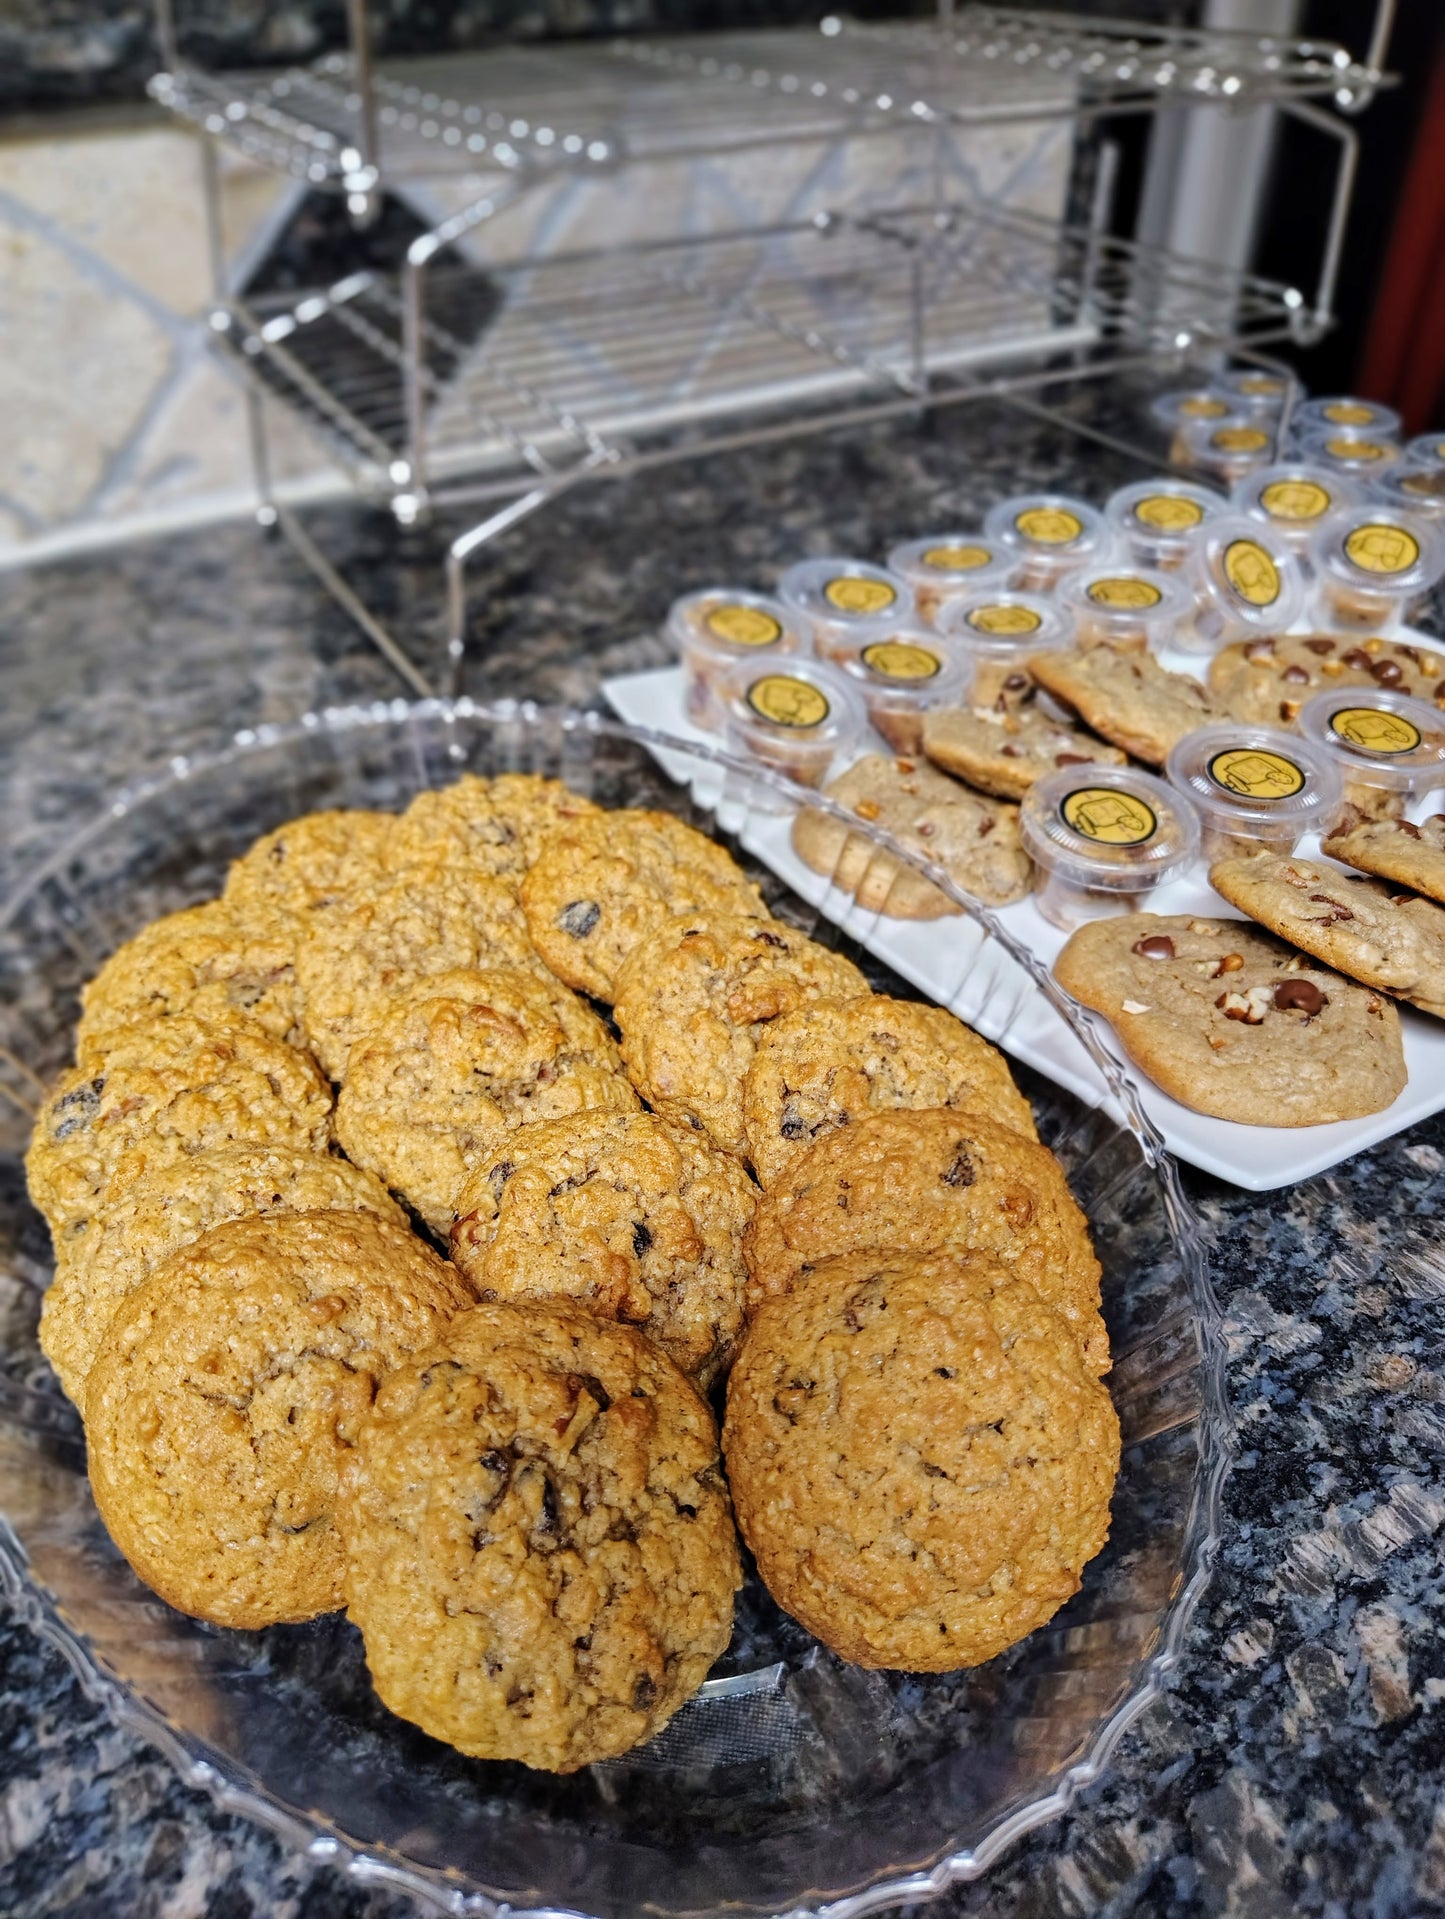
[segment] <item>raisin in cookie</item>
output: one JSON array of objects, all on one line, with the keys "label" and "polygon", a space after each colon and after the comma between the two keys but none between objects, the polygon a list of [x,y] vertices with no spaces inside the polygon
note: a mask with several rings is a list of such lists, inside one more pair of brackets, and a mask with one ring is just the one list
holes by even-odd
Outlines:
[{"label": "raisin in cookie", "polygon": [[499,877],[519,882],[551,834],[584,818],[599,817],[600,809],[556,780],[533,775],[507,774],[491,780],[468,775],[448,787],[418,794],[398,820],[391,841],[393,856],[402,861],[439,856],[471,863]]},{"label": "raisin in cookie", "polygon": [[705,1404],[667,1358],[633,1329],[596,1319],[571,1303],[523,1306],[492,1301],[455,1318],[441,1343],[386,1381],[343,1482],[341,1520],[349,1555],[348,1613],[361,1632],[375,1689],[390,1710],[466,1753],[564,1773],[625,1751],[654,1734],[694,1694],[729,1641],[739,1558],[713,1420]]},{"label": "raisin in cookie", "polygon": [[760,893],[722,847],[666,812],[623,809],[582,821],[554,833],[523,882],[520,894],[535,947],[552,971],[569,985],[610,1002],[622,964],[638,944],[672,915],[702,912],[769,918]]},{"label": "raisin in cookie", "polygon": [[293,943],[279,921],[260,926],[247,922],[220,901],[213,901],[156,919],[114,953],[82,991],[82,1015],[76,1034],[77,1059],[84,1066],[102,1062],[109,1034],[132,1023],[186,1013],[221,1027],[239,1015],[282,1041],[297,1039],[299,1006]]},{"label": "raisin in cookie", "polygon": [[423,982],[392,1004],[372,1030],[351,1049],[336,1112],[336,1135],[347,1154],[399,1193],[444,1237],[451,1228],[456,1196],[473,1168],[502,1149],[513,1129],[593,1108],[635,1110],[637,1103],[608,1030],[583,1002],[553,979],[515,970],[449,972]]},{"label": "raisin in cookie", "polygon": [[814,1000],[867,993],[867,980],[850,961],[781,923],[717,916],[672,919],[636,948],[619,975],[614,1015],[622,1036],[621,1051],[630,1079],[653,1108],[681,1125],[702,1129],[722,1150],[745,1158],[747,1141],[743,1112],[743,1082],[757,1045],[768,1023]]},{"label": "raisin in cookie", "polygon": [[1119,1425],[1107,1393],[1082,1363],[1073,1332],[1029,1283],[976,1258],[862,1252],[820,1263],[803,1287],[762,1307],[729,1381],[724,1444],[739,1526],[773,1598],[846,1661],[869,1667],[939,1672],[983,1663],[1047,1621],[1080,1586],[1082,1568],[1104,1545],[1120,1451]]},{"label": "raisin in cookie", "polygon": [[1397,883],[1440,902],[1445,902],[1445,815],[1435,815],[1417,825],[1402,819],[1361,820],[1323,841],[1323,852],[1356,869]]},{"label": "raisin in cookie", "polygon": [[951,1014],[935,1006],[871,995],[847,1000],[822,1001],[776,1020],[762,1031],[746,1076],[743,1104],[749,1156],[762,1186],[772,1187],[792,1159],[821,1136],[847,1126],[870,1112],[903,1109],[947,1109],[978,1114],[1029,1138],[1037,1138],[1031,1107],[1015,1085],[1004,1057]]},{"label": "raisin in cookie", "polygon": [[1106,645],[1086,649],[1072,648],[1040,655],[1028,661],[1031,673],[1045,689],[1078,713],[1084,722],[1107,741],[1148,764],[1161,767],[1172,749],[1185,735],[1205,725],[1230,717],[1228,709],[1190,675],[1168,671],[1148,652],[1122,650]]},{"label": "raisin in cookie", "polygon": [[1376,685],[1445,703],[1445,655],[1425,647],[1373,637],[1364,640],[1318,635],[1289,634],[1231,644],[1221,649],[1211,660],[1208,677],[1211,690],[1235,718],[1277,725],[1293,723],[1302,705],[1317,693],[1348,685]]},{"label": "raisin in cookie", "polygon": [[753,1213],[756,1190],[739,1163],[690,1130],[642,1112],[591,1112],[523,1128],[509,1138],[497,1158],[483,1161],[459,1193],[451,1239],[453,1257],[481,1296],[523,1301],[569,1296],[597,1316],[634,1324],[704,1389],[730,1362],[743,1329],[746,1271],[740,1242]]},{"label": "raisin in cookie", "polygon": [[924,715],[923,751],[941,769],[992,795],[1007,799],[1020,799],[1036,779],[1067,765],[1095,763],[1117,765],[1126,763],[1126,754],[1063,722],[1051,718],[1031,702],[1002,707],[938,708]]},{"label": "raisin in cookie", "polygon": [[1099,1314],[1100,1272],[1085,1222],[1056,1159],[1045,1147],[988,1120],[955,1111],[895,1111],[874,1113],[823,1137],[789,1162],[781,1178],[760,1199],[744,1248],[750,1271],[750,1305],[792,1289],[823,1259],[857,1251],[964,1252],[987,1258],[1028,1281],[1073,1327],[1089,1371],[1102,1372],[1109,1366],[1107,1334]]},{"label": "raisin in cookie", "polygon": [[1210,869],[1210,882],[1225,899],[1276,934],[1363,984],[1393,994],[1438,1017],[1445,1017],[1445,909],[1389,882],[1344,874],[1336,867],[1287,855],[1265,853],[1217,861]]},{"label": "raisin in cookie", "polygon": [[39,1342],[72,1400],[82,1407],[86,1379],[102,1338],[121,1303],[144,1282],[162,1260],[228,1219],[288,1212],[332,1210],[366,1212],[405,1227],[406,1217],[372,1175],[336,1156],[281,1145],[244,1145],[217,1149],[157,1169],[127,1187],[97,1213],[83,1240],[65,1244],[42,1306]]},{"label": "raisin in cookie", "polygon": [[1093,921],[1074,932],[1054,963],[1055,976],[1070,994],[1108,1019],[1130,1059],[1167,1094],[1195,1111],[1249,1125],[1306,1126],[1366,1116],[1389,1107],[1406,1083],[1399,1017],[1391,1002],[1241,921],[1139,913]]},{"label": "raisin in cookie", "polygon": [[256,842],[230,869],[223,896],[226,904],[248,923],[286,925],[294,938],[313,917],[382,882],[388,867],[388,844],[395,822],[391,814],[356,809],[315,812],[292,820]]},{"label": "raisin in cookie", "polygon": [[[1019,837],[1017,808],[980,795],[923,762],[869,754],[823,789],[830,799],[947,872],[966,893],[994,905],[1024,897],[1030,887],[1032,869]],[[792,828],[793,847],[808,866],[857,899],[865,910],[905,919],[935,919],[961,911],[926,877],[831,816],[809,808],[799,813]]]},{"label": "raisin in cookie", "polygon": [[324,1151],[329,1134],[331,1095],[310,1058],[240,1019],[216,1028],[183,1013],[156,1023],[133,1026],[112,1036],[101,1068],[79,1067],[64,1076],[41,1109],[26,1161],[31,1198],[50,1223],[61,1256],[75,1254],[99,1207],[144,1174],[216,1148],[245,1141]]},{"label": "raisin in cookie", "polygon": [[343,1604],[344,1554],[334,1521],[338,1469],[357,1440],[379,1382],[414,1352],[433,1343],[471,1296],[464,1279],[402,1226],[363,1214],[328,1211],[231,1220],[172,1255],[120,1306],[96,1356],[85,1395],[90,1477],[97,1505],[114,1540],[141,1578],[172,1606],[220,1625],[252,1628],[313,1617]]}]

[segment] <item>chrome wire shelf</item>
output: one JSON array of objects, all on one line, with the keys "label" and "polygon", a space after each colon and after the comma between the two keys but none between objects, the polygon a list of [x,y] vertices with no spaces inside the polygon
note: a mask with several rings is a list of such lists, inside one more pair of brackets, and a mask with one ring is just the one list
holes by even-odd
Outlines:
[{"label": "chrome wire shelf", "polygon": [[176,59],[150,83],[157,101],[263,164],[313,183],[364,192],[376,183],[450,175],[527,177],[790,143],[871,137],[922,124],[958,128],[1088,112],[1141,110],[1167,101],[1252,108],[1263,103],[1327,99],[1348,112],[1366,104],[1384,78],[1371,58],[1360,62],[1336,44],[1241,32],[1197,32],[1079,20],[1065,15],[969,5],[949,19],[882,24],[826,20],[821,27],[582,42],[370,64],[364,49],[285,71],[209,73]]}]

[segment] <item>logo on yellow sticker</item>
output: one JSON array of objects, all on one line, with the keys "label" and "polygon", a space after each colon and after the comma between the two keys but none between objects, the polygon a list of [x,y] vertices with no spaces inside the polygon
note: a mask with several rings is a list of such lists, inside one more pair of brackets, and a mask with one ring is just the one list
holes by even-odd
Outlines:
[{"label": "logo on yellow sticker", "polygon": [[898,596],[896,590],[885,581],[853,576],[843,576],[827,582],[823,589],[825,599],[836,609],[849,615],[869,615],[885,611],[894,605]]},{"label": "logo on yellow sticker", "polygon": [[756,681],[748,690],[747,703],[759,716],[777,725],[799,729],[809,729],[820,725],[830,714],[830,703],[824,693],[808,681],[782,674],[773,674]]},{"label": "logo on yellow sticker", "polygon": [[1060,813],[1065,823],[1083,838],[1101,844],[1113,846],[1135,846],[1148,840],[1158,829],[1158,817],[1148,803],[1135,795],[1105,787],[1075,789],[1061,801]]},{"label": "logo on yellow sticker", "polygon": [[1282,588],[1279,572],[1271,556],[1255,540],[1239,539],[1230,543],[1223,554],[1223,568],[1227,579],[1237,594],[1249,604],[1261,608],[1270,606],[1279,598]]},{"label": "logo on yellow sticker", "polygon": [[1204,517],[1204,509],[1200,503],[1184,496],[1162,494],[1148,496],[1137,503],[1132,512],[1137,522],[1155,530],[1169,532],[1186,531],[1200,524]]},{"label": "logo on yellow sticker", "polygon": [[1064,545],[1076,540],[1083,532],[1083,523],[1078,516],[1066,509],[1054,507],[1036,507],[1027,509],[1017,515],[1014,524],[1017,531],[1027,539],[1041,545]]},{"label": "logo on yellow sticker", "polygon": [[1206,767],[1210,778],[1219,786],[1232,794],[1258,801],[1273,801],[1287,798],[1299,792],[1305,784],[1305,773],[1296,763],[1280,754],[1257,748],[1245,747],[1225,750],[1212,758]]},{"label": "logo on yellow sticker", "polygon": [[1391,574],[1406,571],[1416,563],[1420,556],[1419,542],[1406,529],[1393,524],[1371,522],[1355,527],[1344,540],[1344,550],[1352,562],[1362,570],[1379,574]]},{"label": "logo on yellow sticker", "polygon": [[1332,504],[1331,494],[1316,482],[1301,480],[1281,480],[1266,486],[1259,495],[1260,504],[1271,517],[1288,522],[1306,522],[1317,518],[1329,511]]},{"label": "logo on yellow sticker", "polygon": [[1421,745],[1423,736],[1418,728],[1403,716],[1380,708],[1353,707],[1339,710],[1331,715],[1329,724],[1331,732],[1350,745],[1371,753],[1393,755],[1411,752]]},{"label": "logo on yellow sticker", "polygon": [[1269,445],[1269,435],[1259,428],[1245,427],[1220,428],[1210,436],[1210,444],[1218,450],[1233,453],[1249,453],[1261,451]]},{"label": "logo on yellow sticker", "polygon": [[1178,411],[1182,416],[1192,418],[1215,418],[1226,414],[1229,410],[1226,404],[1219,399],[1203,396],[1196,396],[1184,400],[1180,403]]},{"label": "logo on yellow sticker", "polygon": [[998,604],[973,609],[966,616],[967,624],[979,631],[993,635],[1011,636],[1028,634],[1039,630],[1043,623],[1041,615],[1034,609],[1020,605]]},{"label": "logo on yellow sticker", "polygon": [[879,642],[863,648],[862,659],[871,671],[885,678],[913,681],[929,679],[940,673],[942,662],[939,657],[925,648],[907,642]]},{"label": "logo on yellow sticker", "polygon": [[989,564],[994,556],[988,547],[975,544],[944,545],[927,548],[921,556],[924,564],[939,571],[954,572],[969,572]]},{"label": "logo on yellow sticker", "polygon": [[1119,577],[1095,581],[1086,588],[1087,597],[1096,604],[1113,609],[1141,610],[1157,606],[1163,597],[1159,588],[1149,581],[1136,578]]},{"label": "logo on yellow sticker", "polygon": [[1344,460],[1361,460],[1371,462],[1391,457],[1391,449],[1376,442],[1346,438],[1333,438],[1326,443],[1326,451],[1334,458]]},{"label": "logo on yellow sticker", "polygon": [[1433,471],[1422,471],[1418,473],[1406,474],[1399,483],[1403,489],[1420,498],[1435,499],[1445,498],[1445,474]]},{"label": "logo on yellow sticker", "polygon": [[1338,402],[1327,406],[1323,410],[1323,417],[1335,425],[1357,425],[1362,426],[1370,424],[1375,416],[1373,409],[1360,403]]},{"label": "logo on yellow sticker", "polygon": [[775,644],[783,637],[783,627],[775,617],[763,610],[736,603],[716,606],[707,613],[703,624],[712,635],[730,644],[753,648],[764,648]]}]

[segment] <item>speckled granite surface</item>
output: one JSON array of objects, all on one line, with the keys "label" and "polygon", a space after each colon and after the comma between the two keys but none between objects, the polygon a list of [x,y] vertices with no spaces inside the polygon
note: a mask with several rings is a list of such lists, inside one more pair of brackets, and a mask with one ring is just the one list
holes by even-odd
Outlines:
[{"label": "speckled granite surface", "polygon": [[[1061,1822],[1017,1846],[987,1879],[933,1910],[982,1915],[1311,1915],[1406,1919],[1445,1911],[1445,1582],[1439,1544],[1445,1513],[1445,1118],[1286,1194],[1245,1197],[1194,1175],[1187,1184],[1214,1232],[1213,1270],[1227,1314],[1240,1453],[1226,1490],[1224,1555],[1168,1694],[1125,1739],[1109,1775]],[[589,700],[601,675],[661,659],[653,627],[673,591],[717,576],[765,580],[799,551],[879,551],[905,529],[971,518],[1016,483],[1076,484],[1096,499],[1139,468],[1007,412],[976,412],[928,432],[894,428],[679,468],[577,497],[518,533],[481,573],[469,692]],[[393,677],[283,549],[238,526],[0,580],[0,803],[5,821],[0,888],[119,782],[175,752],[221,742],[235,727],[332,701],[393,696]],[[0,1621],[0,1912],[10,1919],[113,1914],[162,1919],[401,1919],[412,1907],[390,1893],[353,1887],[179,1785],[162,1759],[106,1723],[61,1661],[14,1622]],[[387,567],[388,530],[359,511],[336,511],[315,525],[436,661],[439,643],[435,534],[412,536],[399,567]]]}]

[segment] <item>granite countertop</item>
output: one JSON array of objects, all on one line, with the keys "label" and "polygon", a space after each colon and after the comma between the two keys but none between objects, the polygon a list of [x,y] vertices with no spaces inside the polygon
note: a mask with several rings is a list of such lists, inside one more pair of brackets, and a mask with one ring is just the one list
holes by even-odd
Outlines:
[{"label": "granite countertop", "polygon": [[[988,1877],[933,1910],[984,1915],[1316,1915],[1403,1919],[1445,1912],[1445,1456],[1445,1369],[1439,1323],[1445,1291],[1445,1116],[1290,1191],[1251,1197],[1189,1172],[1185,1184],[1211,1229],[1213,1275],[1226,1311],[1239,1452],[1226,1488],[1222,1558],[1167,1693],[1125,1737],[1106,1777],[1061,1821],[1015,1846]],[[919,526],[969,525],[1002,494],[1044,481],[1097,498],[1147,468],[1019,413],[982,406],[941,416],[933,426],[876,428],[679,466],[577,494],[521,528],[480,569],[468,692],[590,702],[603,674],[662,662],[655,624],[675,591],[716,578],[769,582],[788,558],[831,550],[875,554]],[[320,704],[395,697],[399,683],[287,550],[246,526],[226,526],[0,578],[0,766],[5,824],[0,889],[121,782],[263,719],[283,719]],[[159,1919],[400,1919],[414,1908],[392,1892],[356,1887],[180,1784],[160,1755],[109,1724],[56,1653],[34,1639],[0,1604],[0,1912],[12,1919],[105,1913]],[[438,528],[399,538],[380,516],[345,506],[314,515],[314,530],[408,632],[433,670],[440,656]]]}]

